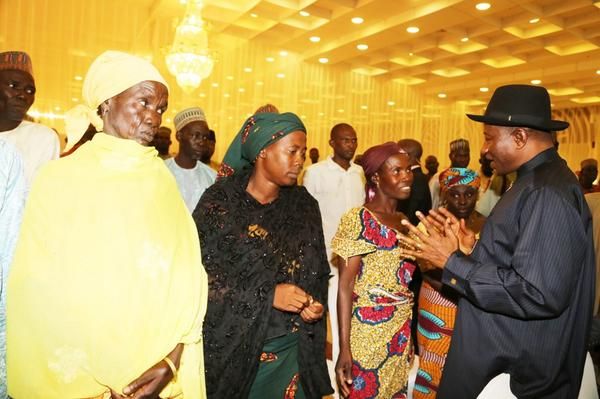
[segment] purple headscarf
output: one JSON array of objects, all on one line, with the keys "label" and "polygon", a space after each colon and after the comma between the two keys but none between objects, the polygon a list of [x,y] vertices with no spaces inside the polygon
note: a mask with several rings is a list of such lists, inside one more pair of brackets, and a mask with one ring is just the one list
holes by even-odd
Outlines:
[{"label": "purple headscarf", "polygon": [[390,156],[397,154],[407,154],[407,152],[400,147],[396,142],[386,142],[386,143],[369,148],[363,155],[361,162],[361,166],[363,167],[366,179],[365,191],[366,193],[366,202],[372,199],[375,194],[375,185],[371,180],[374,175]]}]

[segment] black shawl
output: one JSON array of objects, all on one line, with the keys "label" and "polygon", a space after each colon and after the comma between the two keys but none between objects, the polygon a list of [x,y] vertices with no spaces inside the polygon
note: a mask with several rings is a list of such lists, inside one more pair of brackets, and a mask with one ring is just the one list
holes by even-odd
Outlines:
[{"label": "black shawl", "polygon": [[[318,204],[302,186],[282,187],[278,198],[270,204],[262,205],[245,191],[252,171],[247,168],[219,181],[206,190],[193,214],[198,230],[201,244],[203,264],[209,277],[209,303],[204,325],[204,343],[207,392],[210,399],[247,398],[258,369],[260,353],[267,335],[272,309],[275,284],[286,282],[296,284],[326,306],[329,271]],[[299,332],[299,359],[300,381],[308,399],[316,399],[332,392],[325,359],[326,321],[325,317],[315,324],[306,324],[298,316]]]}]

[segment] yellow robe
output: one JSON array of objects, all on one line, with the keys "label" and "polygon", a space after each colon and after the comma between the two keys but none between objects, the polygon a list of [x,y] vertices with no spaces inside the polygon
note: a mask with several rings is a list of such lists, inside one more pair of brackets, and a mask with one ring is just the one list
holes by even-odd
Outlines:
[{"label": "yellow robe", "polygon": [[105,395],[109,387],[119,392],[128,384],[172,351],[179,342],[185,343],[177,382],[166,387],[160,397],[205,398],[202,340],[202,323],[207,303],[207,277],[201,262],[199,242],[195,225],[180,195],[174,179],[154,149],[100,133],[70,156],[49,163],[41,169],[33,184],[25,211],[8,285],[8,326],[7,337],[9,394],[16,399],[90,398]]}]

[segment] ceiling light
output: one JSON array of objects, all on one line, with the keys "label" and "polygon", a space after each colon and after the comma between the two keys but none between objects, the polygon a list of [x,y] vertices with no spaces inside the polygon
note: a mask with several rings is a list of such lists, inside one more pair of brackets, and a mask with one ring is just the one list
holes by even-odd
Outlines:
[{"label": "ceiling light", "polygon": [[212,83],[211,86],[215,88],[219,87],[219,84],[216,82]]},{"label": "ceiling light", "polygon": [[483,3],[479,3],[475,6],[477,10],[482,11],[489,10],[487,9],[491,8],[491,4],[490,3],[482,2]]},{"label": "ceiling light", "polygon": [[73,102],[79,102],[79,99],[74,97],[71,99]]},{"label": "ceiling light", "polygon": [[318,61],[323,64],[325,64],[329,62],[329,59],[324,57],[323,58],[319,58]]},{"label": "ceiling light", "polygon": [[417,27],[415,26],[411,26],[406,29],[406,30],[409,34],[410,33],[414,34],[419,32],[421,30]]},{"label": "ceiling light", "polygon": [[226,79],[231,81],[235,78],[234,77],[230,75],[226,77]]},{"label": "ceiling light", "polygon": [[82,81],[83,79],[83,77],[79,75],[77,75],[73,78],[78,81]]},{"label": "ceiling light", "polygon": [[395,102],[393,101],[389,101],[388,100],[387,105],[392,106],[396,105],[395,104]]},{"label": "ceiling light", "polygon": [[600,69],[598,69],[597,71],[596,69],[596,74],[599,74],[600,76]]},{"label": "ceiling light", "polygon": [[240,88],[237,90],[241,93],[244,93],[245,91],[245,89],[244,88]]},{"label": "ceiling light", "polygon": [[280,56],[285,57],[288,55],[288,52],[284,50],[280,51],[279,54]]},{"label": "ceiling light", "polygon": [[273,62],[276,60],[272,57],[267,57],[265,60],[268,62]]},{"label": "ceiling light", "polygon": [[414,53],[413,52],[409,52],[408,55],[410,56],[414,56]]},{"label": "ceiling light", "polygon": [[467,37],[463,37],[461,40],[461,42],[468,42],[469,40],[469,38]]},{"label": "ceiling light", "polygon": [[310,16],[310,13],[306,11],[302,10],[304,11],[300,11],[299,14],[304,17],[306,17]]},{"label": "ceiling light", "polygon": [[206,94],[205,93],[201,93],[200,92],[199,97],[204,98],[206,97]]},{"label": "ceiling light", "polygon": [[359,44],[355,47],[359,50],[362,51],[368,50],[367,49],[370,47],[366,44]]},{"label": "ceiling light", "polygon": [[357,24],[362,24],[364,21],[364,19],[360,17],[353,17],[351,20],[352,23]]},{"label": "ceiling light", "polygon": [[62,109],[58,106],[55,106],[54,109],[55,111],[59,111]]},{"label": "ceiling light", "polygon": [[484,92],[484,93],[489,91],[489,88],[487,87],[482,87],[478,90],[480,90],[480,92]]},{"label": "ceiling light", "polygon": [[338,111],[337,109],[338,113],[343,113],[344,111],[344,109],[338,109]]},{"label": "ceiling light", "polygon": [[249,15],[253,18],[258,18],[258,14],[254,13],[252,13]]},{"label": "ceiling light", "polygon": [[248,67],[245,67],[244,70],[244,72],[248,73],[252,72],[252,68]]},{"label": "ceiling light", "polygon": [[278,73],[276,76],[276,77],[281,79],[284,78],[285,78],[285,74],[283,73]]},{"label": "ceiling light", "polygon": [[366,105],[361,105],[361,107],[360,108],[364,110],[368,109],[368,106]]},{"label": "ceiling light", "polygon": [[447,94],[445,93],[439,93],[438,96],[440,98],[447,98]]},{"label": "ceiling light", "polygon": [[309,38],[310,41],[314,43],[320,42],[321,38],[317,36],[313,36]]},{"label": "ceiling light", "polygon": [[264,85],[264,82],[260,81],[258,81],[257,80],[256,85],[260,86]]},{"label": "ceiling light", "polygon": [[225,98],[229,98],[230,96],[230,94],[229,93],[225,93],[224,96]]},{"label": "ceiling light", "polygon": [[319,112],[319,116],[324,116],[324,113],[323,112]]},{"label": "ceiling light", "polygon": [[530,24],[534,24],[539,22],[541,20],[538,18],[532,18],[534,19],[530,19],[529,22]]},{"label": "ceiling light", "polygon": [[534,79],[530,81],[532,85],[533,84],[534,85],[538,85],[542,83],[542,81],[538,79]]}]

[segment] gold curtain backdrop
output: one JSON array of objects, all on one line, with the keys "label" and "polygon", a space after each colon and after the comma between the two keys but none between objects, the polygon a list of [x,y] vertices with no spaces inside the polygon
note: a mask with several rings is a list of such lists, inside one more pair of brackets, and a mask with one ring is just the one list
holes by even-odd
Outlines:
[{"label": "gold curtain backdrop", "polygon": [[[308,147],[319,147],[322,160],[329,151],[329,131],[336,122],[348,122],[356,128],[359,139],[358,154],[375,144],[407,137],[415,138],[423,143],[425,155],[437,155],[442,168],[448,165],[448,142],[461,136],[471,142],[471,167],[478,169],[478,156],[482,141],[482,125],[467,120],[465,112],[482,113],[482,106],[470,107],[465,103],[448,101],[424,95],[418,88],[387,79],[355,73],[344,67],[305,62],[295,53],[281,54],[282,48],[271,47],[268,43],[244,40],[225,34],[209,33],[209,44],[217,58],[213,73],[192,93],[186,94],[178,87],[173,76],[168,73],[165,63],[165,49],[173,40],[174,28],[183,15],[184,7],[176,0],[115,0],[93,1],[69,0],[0,0],[0,50],[24,50],[31,55],[38,92],[31,113],[39,121],[64,132],[63,113],[81,100],[81,81],[93,59],[106,49],[127,51],[149,58],[161,71],[170,84],[169,109],[162,123],[173,128],[172,119],[177,112],[189,106],[200,106],[205,110],[209,124],[217,133],[216,159],[221,159],[243,120],[259,106],[267,102],[275,104],[281,111],[292,111],[301,116],[308,129]],[[561,144],[560,151],[575,171],[581,159],[599,156],[597,148],[592,148],[600,107],[591,107],[557,111],[555,116],[571,121],[573,127],[559,135]],[[173,150],[177,144],[173,134]]]}]

